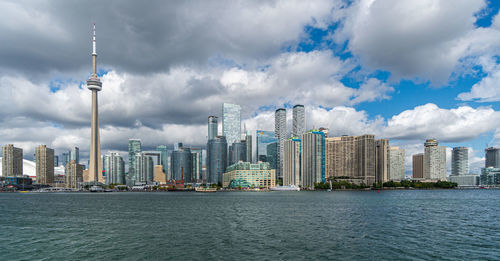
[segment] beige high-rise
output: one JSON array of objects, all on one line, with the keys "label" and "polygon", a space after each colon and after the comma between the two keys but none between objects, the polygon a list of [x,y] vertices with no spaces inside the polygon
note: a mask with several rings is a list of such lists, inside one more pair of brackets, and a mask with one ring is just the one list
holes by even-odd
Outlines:
[{"label": "beige high-rise", "polygon": [[35,149],[36,167],[36,182],[39,184],[54,184],[54,150],[46,147],[46,145],[40,145]]},{"label": "beige high-rise", "polygon": [[375,140],[374,135],[363,135],[361,136],[347,136],[326,138],[325,161],[325,167],[326,177],[346,177],[363,179],[363,183],[370,185],[376,181],[376,163]]},{"label": "beige high-rise", "polygon": [[5,177],[23,176],[23,150],[20,148],[14,147],[13,144],[9,144],[2,147],[2,175]]},{"label": "beige high-rise", "polygon": [[166,182],[166,175],[163,171],[163,166],[161,165],[155,165],[154,168],[154,177],[153,181],[155,182],[159,182],[161,184],[165,184]]},{"label": "beige high-rise", "polygon": [[78,164],[75,160],[72,160],[66,164],[66,187],[69,188],[79,188],[81,183],[83,182],[83,165]]},{"label": "beige high-rise", "polygon": [[432,180],[446,180],[446,148],[443,146],[438,146],[437,140],[433,139],[427,139],[424,145],[425,146],[424,157],[424,178]]},{"label": "beige high-rise", "polygon": [[102,165],[100,143],[99,129],[98,108],[98,93],[102,88],[102,84],[100,80],[97,75],[96,64],[96,57],[97,59],[96,47],[95,24],[94,23],[93,32],[93,42],[92,63],[93,67],[91,76],[87,81],[87,85],[88,89],[92,91],[92,105],[91,128],[91,137],[90,152],[89,175],[89,182],[96,182],[100,181],[103,182],[102,175]]},{"label": "beige high-rise", "polygon": [[405,179],[405,150],[401,148],[391,146],[389,150],[389,180],[396,181],[400,181]]}]

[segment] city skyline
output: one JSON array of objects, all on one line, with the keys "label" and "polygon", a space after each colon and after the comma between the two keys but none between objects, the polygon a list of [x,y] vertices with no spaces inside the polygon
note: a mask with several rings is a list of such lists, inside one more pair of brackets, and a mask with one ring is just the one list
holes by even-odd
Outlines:
[{"label": "city skyline", "polygon": [[[481,1],[460,2],[455,6],[435,6],[435,14],[426,6],[409,1],[404,3],[382,1],[369,5],[357,3],[344,6],[345,12],[340,12],[339,2],[317,2],[311,4],[298,3],[289,7],[279,4],[250,4],[245,8],[254,15],[263,6],[271,9],[274,16],[287,17],[291,13],[297,14],[292,23],[266,25],[274,29],[288,28],[277,36],[250,26],[240,41],[233,30],[225,30],[227,45],[215,36],[203,34],[203,46],[184,44],[198,41],[175,40],[165,46],[180,46],[178,52],[159,47],[164,39],[140,36],[161,35],[170,40],[191,38],[193,28],[186,24],[183,32],[173,28],[162,29],[156,20],[147,18],[144,26],[114,17],[119,22],[136,30],[137,35],[125,31],[125,27],[103,14],[92,18],[100,26],[100,69],[96,72],[106,87],[101,93],[100,102],[102,153],[119,152],[127,160],[127,139],[141,138],[146,151],[163,144],[171,145],[180,141],[191,146],[206,146],[206,120],[209,115],[217,116],[222,123],[220,108],[223,102],[241,105],[241,121],[253,135],[256,129],[274,131],[274,110],[283,107],[287,109],[287,129],[291,129],[292,109],[295,104],[305,104],[306,130],[321,127],[329,128],[332,136],[373,134],[380,138],[391,138],[391,145],[405,149],[405,160],[407,175],[411,172],[411,155],[424,151],[423,140],[435,138],[447,149],[447,171],[451,170],[451,147],[468,146],[470,170],[477,173],[484,164],[484,151],[486,147],[499,145],[499,94],[494,84],[498,79],[498,64],[495,59],[497,43],[486,36],[499,34],[498,4]],[[28,13],[34,8],[48,17],[56,16],[52,10],[63,10],[75,15],[51,20],[49,28],[56,32],[60,40],[51,39],[42,27],[19,32],[15,27],[0,27],[7,40],[5,47],[0,51],[3,105],[8,109],[2,112],[0,144],[12,144],[23,149],[25,158],[32,159],[35,148],[43,143],[54,150],[57,155],[79,146],[81,163],[87,164],[90,147],[90,95],[82,79],[88,78],[89,29],[92,21],[81,13],[90,13],[91,5],[83,5],[80,10],[67,6],[60,6],[53,9],[37,5],[30,6],[13,4],[2,9],[9,11],[18,6],[19,14]],[[239,26],[247,23],[247,18],[222,12],[217,18],[203,17],[193,24],[210,32],[228,24]],[[421,28],[416,25],[402,24],[403,30],[396,30],[381,19],[388,8],[396,17],[404,17],[413,9],[422,15],[413,22],[427,21]],[[40,50],[52,55],[50,60],[36,52],[19,52],[13,47],[38,41]],[[392,44],[384,49],[375,43],[377,37],[366,38],[367,32],[378,33]],[[158,3],[151,2],[150,6],[136,6],[132,3],[122,3],[123,7],[134,5],[132,17],[142,14]],[[170,4],[175,8],[196,10],[214,3],[204,3],[198,7],[189,3]],[[422,28],[429,29],[429,34],[436,34],[434,28],[449,32],[431,42]],[[401,38],[414,39],[418,36],[425,40],[417,45],[396,41]],[[266,20],[266,14],[254,16],[258,25]],[[446,26],[452,18],[462,21],[455,27]],[[22,14],[11,18],[23,26]],[[442,59],[434,62],[435,53],[443,53]],[[404,60],[397,50],[409,53]],[[101,10],[109,10],[111,6],[104,3]],[[135,96],[137,83],[143,89]],[[130,56],[125,60],[121,58],[126,51]],[[181,86],[187,93],[175,92]],[[125,40],[115,32],[124,32]],[[354,17],[371,22],[362,23]],[[246,48],[248,43],[257,48]],[[16,62],[7,58],[16,56]],[[48,22],[41,19],[40,26]],[[449,54],[449,48],[457,51]]]}]

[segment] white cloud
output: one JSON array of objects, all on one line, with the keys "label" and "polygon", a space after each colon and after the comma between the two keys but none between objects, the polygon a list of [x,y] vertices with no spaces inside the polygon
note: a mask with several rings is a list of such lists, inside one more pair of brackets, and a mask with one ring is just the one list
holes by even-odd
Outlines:
[{"label": "white cloud", "polygon": [[431,80],[435,84],[445,84],[459,62],[460,58],[470,55],[471,49],[483,45],[479,36],[474,33],[475,14],[486,6],[483,0],[459,0],[455,1],[415,0],[409,1],[387,0],[359,0],[346,9],[342,9],[337,13],[342,24],[334,36],[337,42],[343,42],[348,40],[348,47],[355,55],[359,56],[362,64],[374,70],[380,69],[390,71],[396,79],[404,78],[409,79]]},{"label": "white cloud", "polygon": [[[458,99],[464,101],[491,102],[500,101],[500,66],[497,64],[496,59],[483,57],[479,59],[483,69],[488,75],[479,82],[473,85],[470,92],[461,93],[458,95]],[[498,36],[500,37],[500,33]]]}]

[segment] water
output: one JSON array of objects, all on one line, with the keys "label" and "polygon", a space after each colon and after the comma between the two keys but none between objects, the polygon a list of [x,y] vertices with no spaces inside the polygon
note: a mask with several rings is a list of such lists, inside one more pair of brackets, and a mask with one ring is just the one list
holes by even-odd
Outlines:
[{"label": "water", "polygon": [[180,192],[154,193],[91,193],[19,194],[0,193],[0,260],[217,260],[309,260],[313,259],[360,260],[464,260],[500,260],[500,190],[425,190],[421,191],[384,191],[379,194],[373,191],[317,192],[267,192],[204,193]]}]

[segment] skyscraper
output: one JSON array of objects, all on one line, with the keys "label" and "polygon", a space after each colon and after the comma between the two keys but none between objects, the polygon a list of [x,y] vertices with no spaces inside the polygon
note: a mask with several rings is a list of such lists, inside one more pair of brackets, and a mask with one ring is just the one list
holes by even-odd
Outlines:
[{"label": "skyscraper", "polygon": [[228,160],[227,159],[227,155],[228,155],[226,138],[223,136],[216,136],[215,138],[208,141],[207,148],[207,169],[208,183],[217,184],[222,182],[222,178],[223,174],[226,170]]},{"label": "skyscraper", "polygon": [[92,73],[90,77],[87,81],[87,85],[88,89],[92,91],[92,106],[91,129],[90,159],[89,166],[89,172],[90,180],[96,182],[99,180],[99,176],[102,175],[102,167],[101,154],[100,141],[99,130],[98,107],[98,91],[101,91],[103,85],[97,75],[97,67],[96,60],[97,56],[96,49],[96,44],[95,25],[94,23],[93,32],[93,43],[92,62],[93,68]]},{"label": "skyscraper", "polygon": [[340,176],[361,179],[364,184],[369,185],[373,184],[376,180],[376,166],[377,162],[376,157],[376,148],[374,135],[365,134],[367,135],[355,136],[347,136],[326,138],[326,177],[331,177],[332,175],[336,177]]},{"label": "skyscraper", "polygon": [[192,172],[191,170],[192,176],[192,182],[200,182],[202,179],[202,149],[200,148],[191,148],[192,162]]},{"label": "skyscraper", "polygon": [[485,155],[486,159],[485,162],[485,166],[486,168],[491,167],[496,168],[500,168],[500,149],[498,148],[490,147],[486,149],[485,150]]},{"label": "skyscraper", "polygon": [[468,148],[466,147],[456,147],[452,149],[451,175],[458,175],[462,176],[465,175],[469,175],[468,153]]},{"label": "skyscraper", "polygon": [[230,159],[229,160],[229,165],[231,165],[239,162],[240,161],[247,162],[246,157],[246,144],[245,140],[240,142],[236,142],[229,146],[229,155]]},{"label": "skyscraper", "polygon": [[305,110],[304,105],[295,105],[293,108],[293,121],[292,136],[295,137],[301,137],[301,135],[305,133],[306,126],[305,121]]},{"label": "skyscraper", "polygon": [[425,148],[424,155],[424,179],[441,180],[446,180],[446,150],[444,146],[438,146],[437,140],[433,139],[429,139],[424,143]]},{"label": "skyscraper", "polygon": [[106,183],[107,185],[112,184],[126,184],[125,177],[125,166],[124,161],[122,157],[119,153],[115,152],[110,153],[104,157],[104,167],[106,178]]},{"label": "skyscraper", "polygon": [[54,157],[54,166],[59,166],[59,158],[56,154]]},{"label": "skyscraper", "polygon": [[171,155],[171,175],[172,179],[177,180],[181,180],[183,179],[185,183],[192,183],[192,157],[190,148],[185,147],[179,144],[179,149],[172,152]]},{"label": "skyscraper", "polygon": [[157,151],[159,151],[161,159],[159,164],[163,165],[162,166],[163,171],[165,174],[168,173],[168,149],[167,145],[161,145],[157,146]]},{"label": "skyscraper", "polygon": [[278,142],[275,142],[268,144],[266,148],[266,158],[265,156],[266,162],[270,163],[270,165],[271,169],[275,169],[276,170],[278,166]]},{"label": "skyscraper", "polygon": [[54,150],[46,147],[46,145],[40,145],[35,149],[36,165],[36,180],[38,184],[54,184]]},{"label": "skyscraper", "polygon": [[413,166],[412,174],[412,178],[415,179],[423,179],[424,177],[424,155],[423,153],[419,153],[412,156],[412,168]]},{"label": "skyscraper", "polygon": [[62,166],[64,166],[64,168],[69,161],[70,163],[70,152],[63,152],[61,158],[62,158],[61,161]]},{"label": "skyscraper", "polygon": [[[269,162],[266,160],[267,152],[267,147],[269,144],[277,142],[277,140],[273,131],[256,130],[256,161],[260,161]],[[272,167],[274,170],[275,168]]]},{"label": "skyscraper", "polygon": [[136,177],[135,172],[136,167],[135,160],[135,155],[140,154],[142,151],[141,144],[141,140],[139,139],[129,139],[128,144],[128,149],[129,165],[129,169],[128,174],[129,172],[129,177]]},{"label": "skyscraper", "polygon": [[66,187],[69,188],[79,188],[81,183],[83,182],[83,166],[75,162],[77,161],[72,160],[65,165],[66,171]]},{"label": "skyscraper", "polygon": [[14,147],[13,144],[9,144],[2,147],[2,176],[8,177],[23,176],[23,150],[20,148]]},{"label": "skyscraper", "polygon": [[325,137],[323,132],[317,131],[310,131],[303,134],[301,139],[302,143],[301,166],[301,183],[302,187],[307,188],[314,189],[314,183],[325,182]]},{"label": "skyscraper", "polygon": [[300,186],[301,173],[300,171],[301,167],[300,162],[301,164],[301,140],[297,138],[292,138],[285,141],[284,148],[284,168],[283,184],[284,186],[291,185]]},{"label": "skyscraper", "polygon": [[223,129],[223,134],[226,138],[228,146],[235,142],[239,142],[241,138],[241,107],[235,104],[223,103],[222,111],[223,117],[222,127]]},{"label": "skyscraper", "polygon": [[405,150],[398,147],[394,147],[392,145],[389,149],[389,179],[395,181],[400,181],[405,179]]},{"label": "skyscraper", "polygon": [[276,170],[277,178],[282,178],[283,172],[283,159],[284,147],[284,143],[287,137],[286,138],[287,133],[286,126],[286,111],[284,108],[280,108],[275,111],[275,135],[278,141],[277,165],[277,166]]},{"label": "skyscraper", "polygon": [[152,182],[154,177],[154,166],[153,159],[149,156],[148,156],[144,153],[136,153],[134,163],[135,182],[145,183]]},{"label": "skyscraper", "polygon": [[209,116],[208,119],[208,140],[214,139],[218,134],[218,120],[216,116]]},{"label": "skyscraper", "polygon": [[79,149],[78,147],[74,147],[71,149],[70,156],[70,160],[75,160],[76,163],[79,164]]},{"label": "skyscraper", "polygon": [[388,139],[380,139],[375,141],[376,147],[375,155],[376,161],[376,182],[384,183],[385,182],[389,181],[389,148],[390,148]]},{"label": "skyscraper", "polygon": [[249,162],[253,162],[253,149],[252,145],[253,139],[252,141],[252,136],[250,133],[250,131],[248,131],[245,136],[246,152],[246,161]]}]

